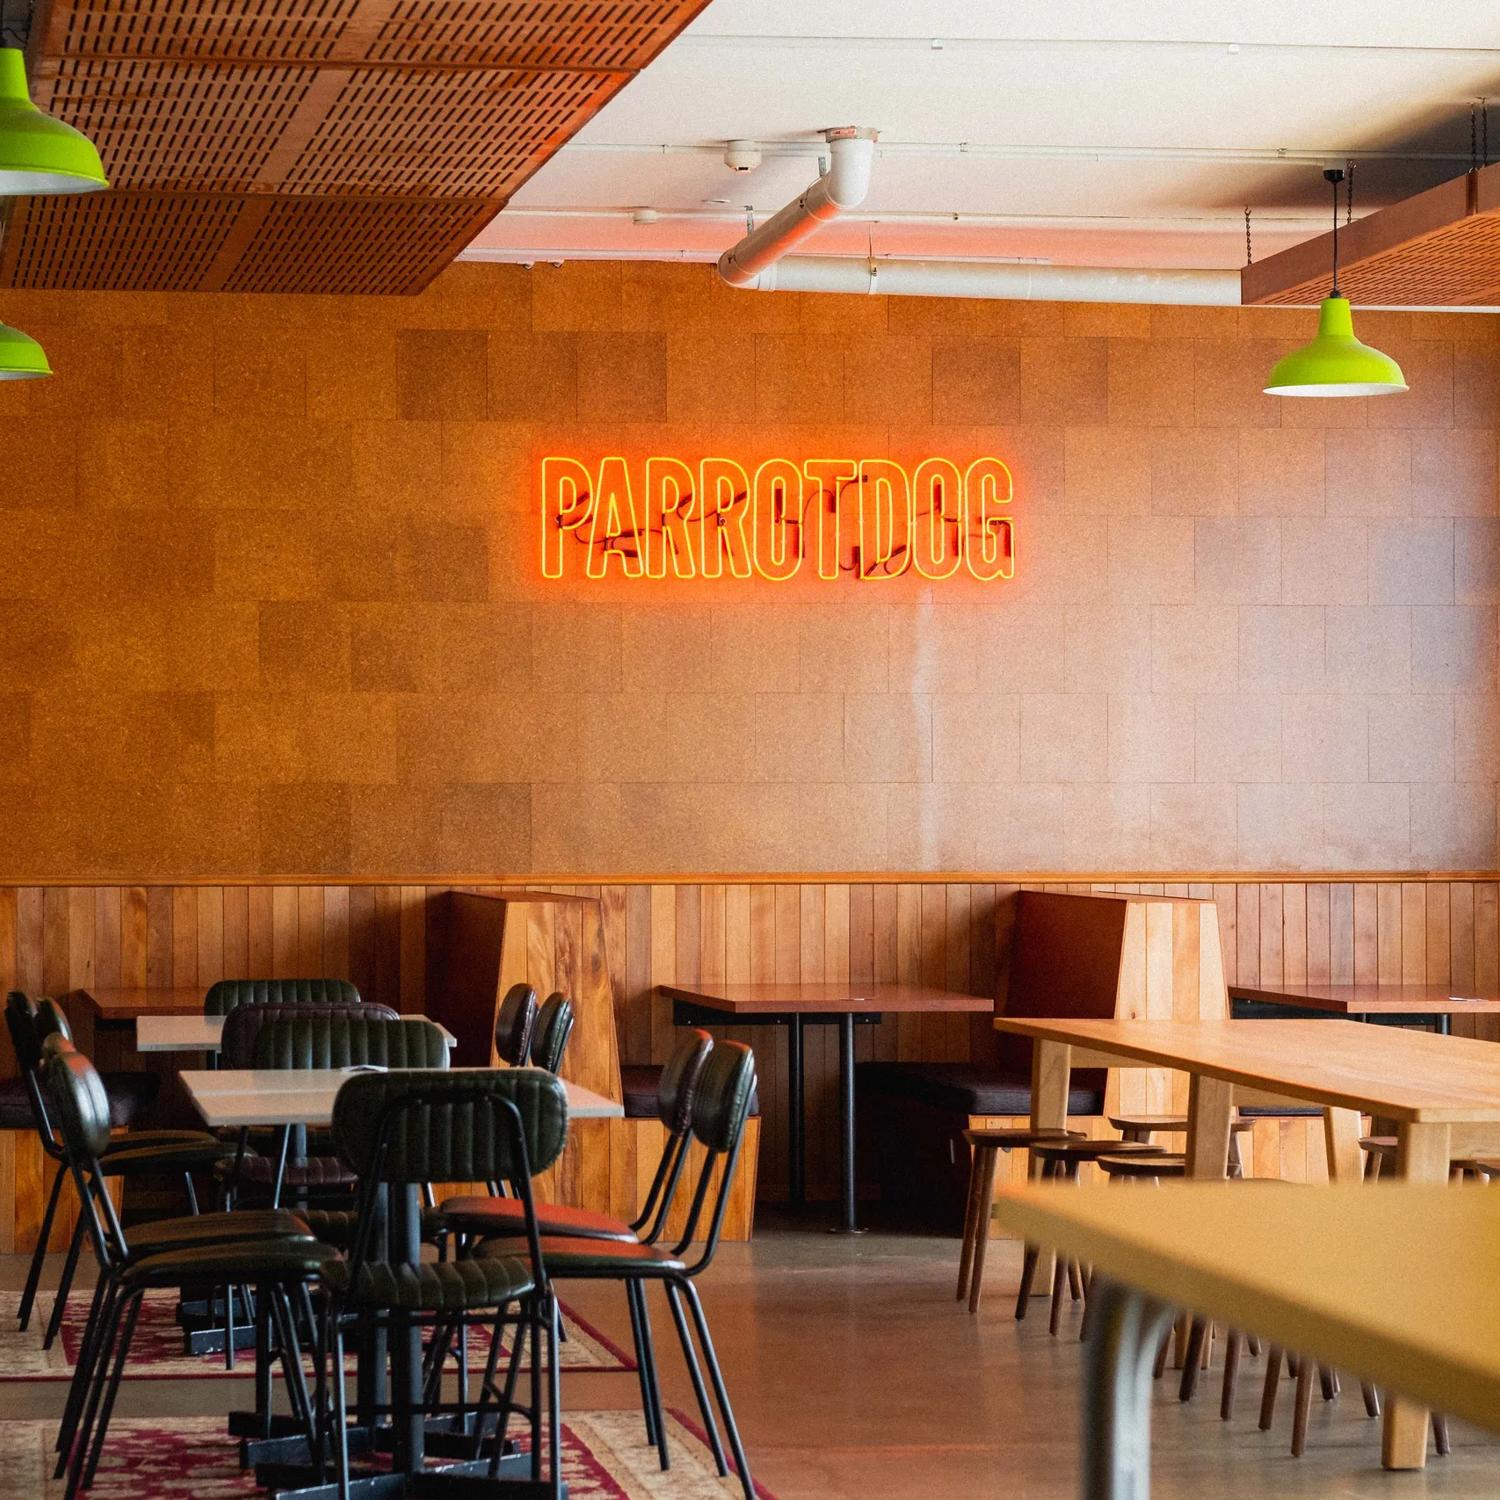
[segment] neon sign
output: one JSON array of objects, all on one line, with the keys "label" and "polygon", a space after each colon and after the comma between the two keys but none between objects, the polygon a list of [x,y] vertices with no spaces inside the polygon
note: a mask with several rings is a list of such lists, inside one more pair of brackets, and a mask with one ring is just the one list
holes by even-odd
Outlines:
[{"label": "neon sign", "polygon": [[651,457],[636,465],[615,454],[588,461],[554,454],[541,462],[541,561],[543,577],[788,581],[800,575],[831,581],[846,576],[864,580],[893,579],[912,571],[935,582],[963,571],[983,583],[1013,578],[1015,553],[1011,473],[999,458],[979,457],[962,467],[948,458],[931,457],[912,467],[884,458],[768,458],[752,468],[731,457],[704,457],[696,466],[676,457]]}]

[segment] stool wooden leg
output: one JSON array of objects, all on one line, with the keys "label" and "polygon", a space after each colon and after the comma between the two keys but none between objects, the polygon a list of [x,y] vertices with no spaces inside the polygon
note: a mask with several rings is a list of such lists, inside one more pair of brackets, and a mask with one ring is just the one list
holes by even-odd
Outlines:
[{"label": "stool wooden leg", "polygon": [[977,1144],[971,1146],[971,1164],[966,1201],[956,1299],[962,1301],[970,1292],[969,1280],[977,1231],[977,1209],[979,1181],[981,1174],[981,1155],[987,1148]]},{"label": "stool wooden leg", "polygon": [[1268,1431],[1272,1426],[1283,1357],[1281,1349],[1271,1345],[1269,1350],[1258,1425],[1260,1431]]},{"label": "stool wooden leg", "polygon": [[1296,1388],[1291,1453],[1293,1457],[1300,1457],[1305,1449],[1310,1414],[1315,1363],[1311,1358],[1303,1356],[1299,1365]]},{"label": "stool wooden leg", "polygon": [[1049,1317],[1049,1332],[1055,1336],[1059,1329],[1068,1262],[1060,1253],[1055,1259],[1054,1266]]},{"label": "stool wooden leg", "polygon": [[970,1274],[969,1310],[971,1314],[977,1312],[981,1300],[983,1273],[991,1222],[994,1182],[998,1150],[988,1146],[984,1151],[984,1167],[979,1179],[976,1206],[975,1233]]},{"label": "stool wooden leg", "polygon": [[1192,1318],[1190,1325],[1184,1354],[1178,1399],[1185,1402],[1191,1399],[1195,1391],[1199,1371],[1202,1366],[1202,1358],[1207,1339],[1208,1321],[1202,1318]]},{"label": "stool wooden leg", "polygon": [[[1024,1247],[1021,1279],[1014,1316],[1017,1321],[1024,1321],[1040,1257],[1040,1247],[1028,1242]],[[1052,1163],[1042,1163],[1040,1176],[1042,1180],[1049,1180],[1053,1175]]]},{"label": "stool wooden leg", "polygon": [[1232,1414],[1236,1390],[1242,1336],[1236,1329],[1229,1329],[1226,1334],[1220,1412],[1221,1420],[1229,1420]]},{"label": "stool wooden leg", "polygon": [[1436,1412],[1432,1412],[1432,1426],[1436,1450],[1440,1456],[1447,1456],[1451,1451],[1451,1443],[1446,1415]]},{"label": "stool wooden leg", "polygon": [[1380,1398],[1376,1387],[1367,1382],[1361,1382],[1361,1391],[1367,1416],[1373,1419],[1378,1419],[1381,1414]]}]

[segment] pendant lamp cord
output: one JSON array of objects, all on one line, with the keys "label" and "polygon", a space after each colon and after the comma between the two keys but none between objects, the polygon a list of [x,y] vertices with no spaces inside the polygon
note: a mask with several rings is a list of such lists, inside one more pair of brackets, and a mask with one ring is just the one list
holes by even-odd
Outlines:
[{"label": "pendant lamp cord", "polygon": [[1332,248],[1333,252],[1333,275],[1331,295],[1336,297],[1341,295],[1338,281],[1339,261],[1338,240],[1339,220],[1338,187],[1340,182],[1344,180],[1345,174],[1341,168],[1326,169],[1323,175],[1332,187],[1333,219]]}]

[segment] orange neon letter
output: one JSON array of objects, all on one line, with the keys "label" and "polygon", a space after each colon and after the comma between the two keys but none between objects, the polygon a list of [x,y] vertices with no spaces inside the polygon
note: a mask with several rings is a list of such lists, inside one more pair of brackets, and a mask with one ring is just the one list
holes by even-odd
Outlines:
[{"label": "orange neon letter", "polygon": [[[818,488],[810,498],[804,516],[807,523],[815,529],[817,540],[817,574],[824,580],[837,580],[841,568],[845,497],[851,490],[858,475],[858,465],[854,460],[814,459],[803,462],[803,474]],[[857,487],[851,491],[857,497]]]},{"label": "orange neon letter", "polygon": [[699,480],[699,509],[703,530],[702,573],[705,578],[717,579],[724,576],[726,558],[730,576],[742,579],[751,577],[750,541],[746,534],[746,524],[750,511],[751,484],[745,468],[734,460],[723,458],[706,458],[701,461]]},{"label": "orange neon letter", "polygon": [[670,572],[676,578],[693,578],[697,571],[695,538],[701,542],[701,529],[689,524],[699,510],[693,472],[680,458],[650,457],[646,464],[646,525],[643,539],[646,577],[663,578]]},{"label": "orange neon letter", "polygon": [[961,545],[963,480],[957,465],[948,459],[933,457],[918,465],[912,476],[913,508],[912,553],[916,569],[925,578],[935,581],[951,577],[961,564]]},{"label": "orange neon letter", "polygon": [[859,469],[861,490],[858,576],[863,579],[898,576],[906,571],[910,561],[910,539],[912,531],[912,493],[907,473],[898,463],[883,459],[861,459]]},{"label": "orange neon letter", "polygon": [[754,481],[754,559],[756,570],[769,581],[788,581],[798,572],[803,556],[803,522],[802,475],[797,465],[783,457],[765,460],[757,469]]},{"label": "orange neon letter", "polygon": [[541,551],[543,576],[554,580],[563,575],[564,533],[575,530],[589,520],[594,508],[589,470],[576,459],[559,456],[549,456],[542,459],[542,526]]},{"label": "orange neon letter", "polygon": [[622,576],[626,578],[641,577],[644,571],[641,553],[642,534],[635,507],[627,463],[622,457],[612,456],[601,459],[591,521],[586,575],[594,580],[608,577],[609,560],[613,557],[619,557]]},{"label": "orange neon letter", "polygon": [[1008,515],[999,514],[999,508],[1008,505],[1012,498],[1012,477],[1006,465],[996,458],[979,458],[970,465],[965,476],[964,501],[964,529],[966,561],[971,574],[980,581],[1010,579],[1014,573],[1014,544],[1012,522]]}]

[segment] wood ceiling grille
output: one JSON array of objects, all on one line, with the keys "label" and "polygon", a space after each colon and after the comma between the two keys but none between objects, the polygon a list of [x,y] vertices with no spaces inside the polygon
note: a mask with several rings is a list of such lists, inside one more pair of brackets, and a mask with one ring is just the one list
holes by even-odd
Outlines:
[{"label": "wood ceiling grille", "polygon": [[[1340,231],[1340,289],[1353,303],[1380,306],[1500,306],[1500,163],[1467,174],[1371,214]],[[1331,232],[1288,249],[1242,270],[1242,303],[1271,305],[1315,305],[1329,293],[1332,253]]]},{"label": "wood ceiling grille", "polygon": [[109,193],[57,202],[14,200],[0,251],[0,283],[29,287],[118,289],[146,287],[312,293],[416,293],[429,283],[530,176],[702,9],[708,0],[241,0],[41,0],[33,24],[29,63],[35,102],[92,136],[112,181]]}]

